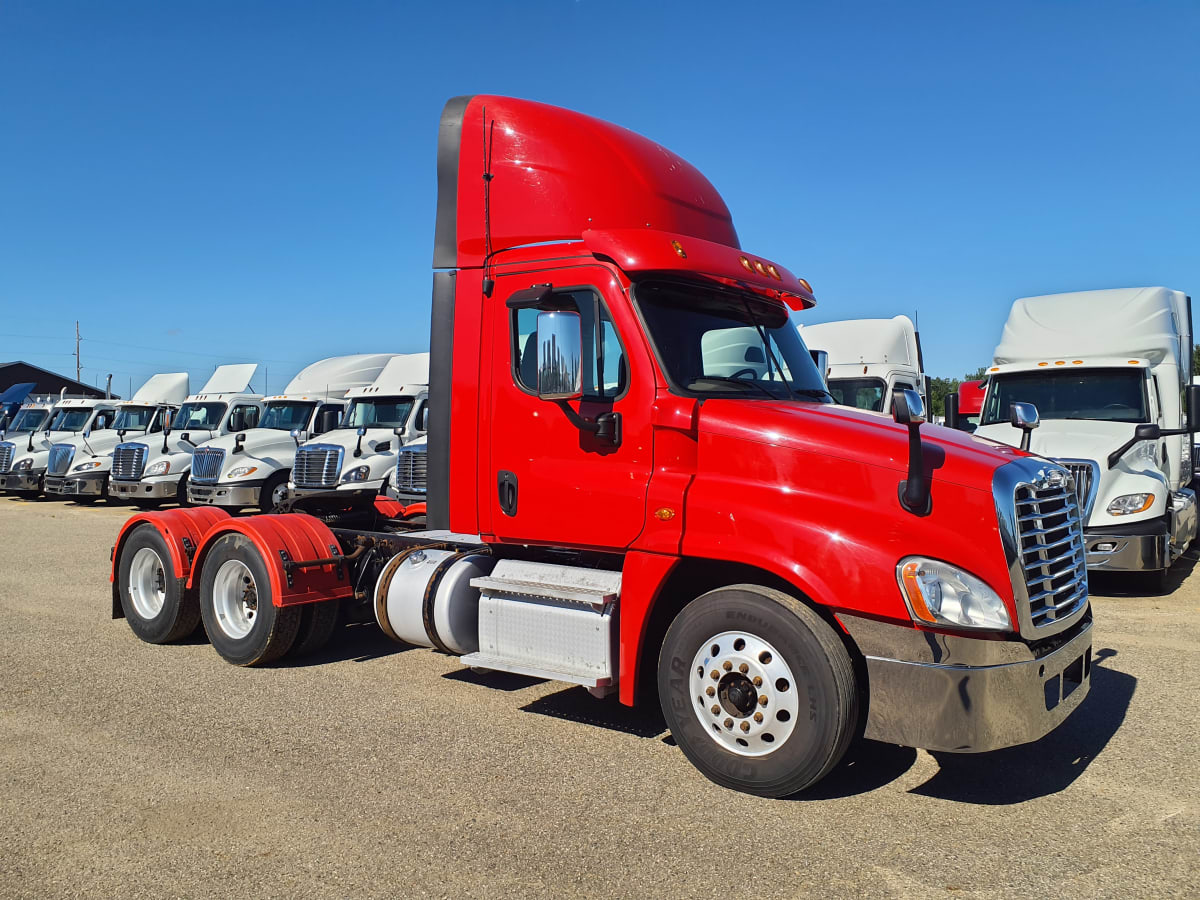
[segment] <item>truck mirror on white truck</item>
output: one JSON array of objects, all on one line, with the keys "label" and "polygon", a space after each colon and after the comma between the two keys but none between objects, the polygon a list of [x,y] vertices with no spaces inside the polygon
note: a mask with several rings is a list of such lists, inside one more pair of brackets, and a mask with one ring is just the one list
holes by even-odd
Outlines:
[{"label": "truck mirror on white truck", "polygon": [[1022,433],[1020,449],[1028,451],[1030,446],[1031,432],[1040,425],[1039,414],[1034,404],[1022,402],[1015,402],[1010,405],[1010,423],[1012,427],[1020,429]]},{"label": "truck mirror on white truck", "polygon": [[1124,454],[1136,444],[1145,441],[1157,441],[1165,434],[1157,423],[1140,423],[1135,426],[1133,437],[1109,454],[1107,461],[1109,470],[1114,468]]}]

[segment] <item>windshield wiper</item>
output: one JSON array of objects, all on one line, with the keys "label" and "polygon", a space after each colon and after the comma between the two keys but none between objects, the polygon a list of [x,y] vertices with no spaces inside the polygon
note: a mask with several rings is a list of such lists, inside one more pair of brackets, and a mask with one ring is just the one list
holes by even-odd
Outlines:
[{"label": "windshield wiper", "polygon": [[833,396],[828,390],[824,389],[800,388],[790,388],[793,392],[801,396],[818,398],[829,397],[832,401]]},{"label": "windshield wiper", "polygon": [[694,386],[697,382],[708,381],[726,383],[736,385],[740,387],[747,387],[754,388],[772,399],[783,399],[773,392],[769,390],[760,382],[726,376],[717,376],[706,375],[693,379],[689,386],[690,389],[695,389]]}]

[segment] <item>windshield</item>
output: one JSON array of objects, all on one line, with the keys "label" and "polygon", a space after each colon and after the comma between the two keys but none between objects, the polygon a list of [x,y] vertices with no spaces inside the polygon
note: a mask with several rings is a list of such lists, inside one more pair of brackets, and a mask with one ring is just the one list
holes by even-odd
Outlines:
[{"label": "windshield", "polygon": [[184,404],[177,413],[171,426],[172,430],[217,430],[228,404],[217,402],[190,402]]},{"label": "windshield", "polygon": [[1034,403],[1042,420],[1061,419],[1096,420],[1133,423],[1148,422],[1146,387],[1143,369],[1097,369],[1011,373],[992,376],[981,420],[982,426],[1009,422],[1011,404],[1015,402]]},{"label": "windshield", "polygon": [[374,428],[401,428],[405,426],[415,401],[410,397],[389,398],[360,399],[352,401],[344,416],[340,427],[347,428],[369,427]]},{"label": "windshield", "polygon": [[864,410],[880,412],[884,411],[884,401],[887,389],[886,383],[882,379],[874,378],[840,378],[830,380],[828,384],[829,390],[836,403]]},{"label": "windshield", "polygon": [[19,411],[8,428],[8,433],[24,433],[36,431],[46,423],[49,415],[49,410],[41,408],[32,408]]},{"label": "windshield", "polygon": [[637,284],[634,297],[666,373],[674,387],[690,394],[786,399],[796,397],[812,401],[831,402],[815,364],[782,304],[738,290],[698,284],[650,281]]},{"label": "windshield", "polygon": [[117,430],[134,431],[146,431],[154,418],[156,410],[154,407],[122,407],[117,412],[113,427]]},{"label": "windshield", "polygon": [[289,431],[306,429],[310,414],[316,404],[309,402],[295,402],[279,401],[268,404],[258,427]]},{"label": "windshield", "polygon": [[90,408],[74,408],[60,411],[53,423],[52,430],[57,431],[81,431],[93,412]]}]

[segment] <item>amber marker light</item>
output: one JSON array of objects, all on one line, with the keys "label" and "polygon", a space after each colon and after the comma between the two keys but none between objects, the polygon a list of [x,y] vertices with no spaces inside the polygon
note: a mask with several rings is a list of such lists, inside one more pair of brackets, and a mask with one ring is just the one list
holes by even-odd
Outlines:
[{"label": "amber marker light", "polygon": [[920,563],[910,562],[902,567],[901,578],[907,599],[914,614],[923,621],[929,624],[937,624],[937,621],[925,603],[917,580],[920,570]]},{"label": "amber marker light", "polygon": [[758,274],[763,275],[765,278],[767,274],[764,264],[760,261],[756,260],[754,263],[754,267]]},{"label": "amber marker light", "polygon": [[1065,361],[1059,360],[1061,361],[1056,361],[1055,364],[1057,366],[1066,365]]},{"label": "amber marker light", "polygon": [[1082,360],[1073,360],[1073,364],[1078,365],[1084,364]]},{"label": "amber marker light", "polygon": [[780,275],[777,269],[774,265],[768,265],[767,270],[770,275],[777,280],[782,280]]},{"label": "amber marker light", "polygon": [[1128,364],[1132,365],[1136,365],[1138,364],[1138,360],[1128,360]]},{"label": "amber marker light", "polygon": [[658,509],[654,512],[654,516],[661,521],[667,521],[671,519],[675,516],[675,510],[667,507],[663,507]]},{"label": "amber marker light", "polygon": [[810,284],[807,280],[803,278],[799,278],[798,281],[801,286],[809,293],[813,293],[813,290]]},{"label": "amber marker light", "polygon": [[686,258],[687,255],[684,249],[678,240],[672,240],[671,244],[676,254],[681,258]]},{"label": "amber marker light", "polygon": [[739,257],[739,261],[743,268],[750,272],[753,272],[753,267],[749,259],[744,256]]},{"label": "amber marker light", "polygon": [[1039,362],[1037,365],[1040,367],[1044,367],[1050,365],[1048,364],[1050,363],[1042,361],[1044,362]]}]

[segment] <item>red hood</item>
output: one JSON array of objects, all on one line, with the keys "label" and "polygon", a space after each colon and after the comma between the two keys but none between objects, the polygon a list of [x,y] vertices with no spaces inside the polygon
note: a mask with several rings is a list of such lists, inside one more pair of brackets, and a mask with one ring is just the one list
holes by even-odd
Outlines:
[{"label": "red hood", "polygon": [[[700,432],[774,446],[782,446],[830,457],[907,472],[908,463],[908,430],[885,415],[832,404],[778,401],[704,400],[699,415]],[[923,425],[920,430],[927,454],[945,453],[933,475],[934,481],[945,481],[973,488],[990,489],[993,470],[1018,457],[1027,455],[1020,450],[943,426]]]}]

